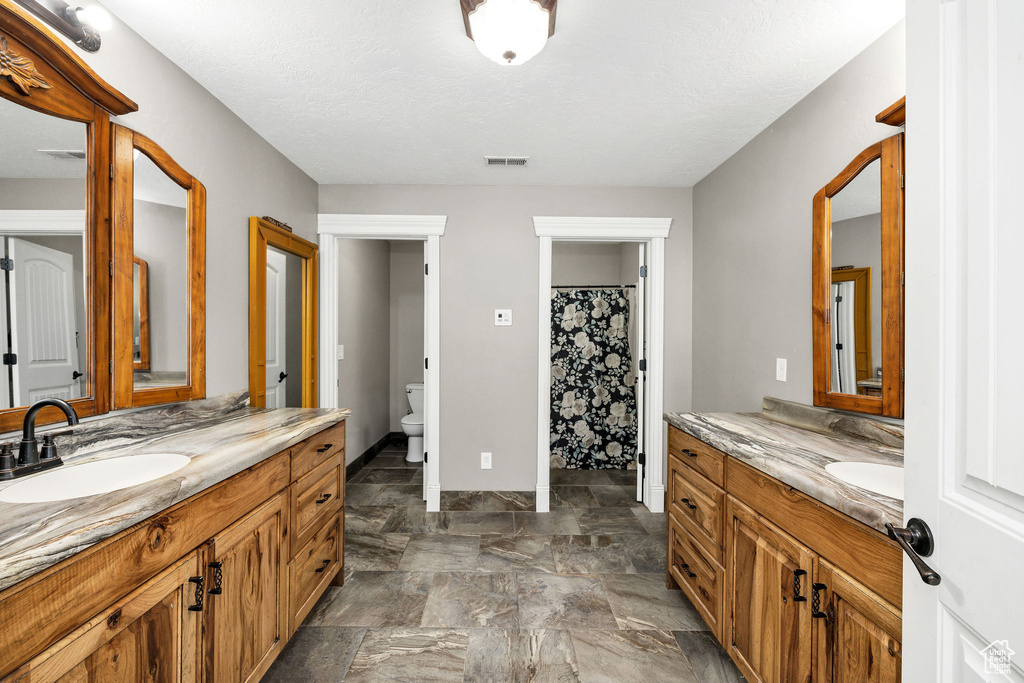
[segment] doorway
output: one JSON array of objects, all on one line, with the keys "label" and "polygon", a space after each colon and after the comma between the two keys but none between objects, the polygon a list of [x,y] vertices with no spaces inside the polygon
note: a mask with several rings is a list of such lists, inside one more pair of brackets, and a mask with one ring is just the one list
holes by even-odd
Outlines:
[{"label": "doorway", "polygon": [[250,402],[253,407],[317,407],[317,363],[318,249],[315,244],[294,235],[287,229],[264,219],[250,217],[249,380]]},{"label": "doorway", "polygon": [[[538,324],[538,430],[536,510],[543,513],[550,510],[550,466],[558,454],[552,450],[554,408],[552,396],[553,369],[559,363],[553,362],[552,317],[553,285],[565,284],[552,281],[554,243],[636,244],[637,280],[634,295],[634,319],[639,325],[635,347],[641,355],[636,364],[637,376],[633,386],[635,405],[635,459],[637,475],[637,498],[653,512],[664,512],[665,474],[663,407],[664,308],[664,242],[671,228],[671,218],[598,218],[534,217],[535,232],[539,239]],[[619,426],[632,407],[620,401],[614,416]],[[620,286],[617,293],[625,294],[628,289]]]},{"label": "doorway", "polygon": [[439,385],[440,353],[440,240],[444,233],[448,216],[320,214],[318,218],[318,231],[320,239],[320,291],[322,305],[320,309],[320,356],[331,361],[320,364],[320,407],[339,408],[339,402],[339,365],[335,360],[342,352],[338,345],[339,335],[338,323],[340,286],[339,239],[361,239],[394,241],[403,240],[424,242],[424,276],[423,411],[423,494],[428,512],[440,511],[440,467],[443,457],[440,446],[440,389]]}]

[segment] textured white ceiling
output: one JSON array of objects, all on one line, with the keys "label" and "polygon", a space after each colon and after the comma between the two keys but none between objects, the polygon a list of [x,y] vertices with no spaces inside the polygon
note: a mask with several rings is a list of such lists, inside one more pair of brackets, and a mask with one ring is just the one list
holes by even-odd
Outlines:
[{"label": "textured white ceiling", "polygon": [[43,114],[0,98],[0,178],[86,178],[87,166],[85,160],[72,159],[62,160],[43,154],[41,150],[85,151],[87,128],[85,124],[66,120]]},{"label": "textured white ceiling", "polygon": [[[500,67],[482,56],[465,34],[458,0],[175,0],[171,1],[103,0],[112,11],[185,70],[319,183],[691,186],[897,22],[905,13],[902,0],[560,0],[555,33],[542,53],[521,67]],[[485,168],[483,155],[525,155],[532,158],[527,168]]]}]

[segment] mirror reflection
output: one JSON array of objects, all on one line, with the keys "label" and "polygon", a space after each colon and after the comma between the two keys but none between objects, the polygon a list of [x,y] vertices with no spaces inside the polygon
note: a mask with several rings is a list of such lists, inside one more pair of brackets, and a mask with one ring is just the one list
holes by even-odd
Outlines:
[{"label": "mirror reflection", "polygon": [[49,116],[0,99],[0,224],[0,344],[3,364],[0,368],[0,408],[24,407],[42,398],[54,397],[68,400],[90,395],[87,360],[89,319],[86,306],[86,218],[87,192],[86,125]]},{"label": "mirror reflection", "polygon": [[267,316],[266,335],[266,408],[303,407],[302,384],[302,278],[303,258],[268,245],[266,265],[266,310]]},{"label": "mirror reflection", "polygon": [[169,177],[146,155],[135,150],[133,215],[134,265],[133,346],[134,385],[135,389],[183,385],[187,383],[189,324],[188,316],[187,207],[188,192]]},{"label": "mirror reflection", "polygon": [[882,390],[881,374],[882,298],[881,275],[881,160],[876,158],[831,199],[831,342],[832,392],[880,397]]}]

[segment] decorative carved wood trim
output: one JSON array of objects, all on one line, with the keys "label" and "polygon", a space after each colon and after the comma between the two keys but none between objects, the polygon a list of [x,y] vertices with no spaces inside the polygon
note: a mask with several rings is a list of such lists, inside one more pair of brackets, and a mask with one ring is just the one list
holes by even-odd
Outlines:
[{"label": "decorative carved wood trim", "polygon": [[[460,5],[462,12],[466,33],[469,38],[473,39],[469,18],[469,14],[475,11],[479,5],[483,4],[487,0],[460,0]],[[550,15],[548,37],[554,36],[555,30],[557,0],[533,0],[543,9],[548,11]]]},{"label": "decorative carved wood trim", "polygon": [[[38,19],[11,0],[0,0],[0,30],[8,40],[23,45],[35,58],[37,68],[45,74],[48,68],[64,79],[80,93],[110,114],[121,115],[137,111],[138,105],[99,77],[84,61]],[[48,83],[55,85],[47,78]]]},{"label": "decorative carved wood trim", "polygon": [[50,89],[51,87],[35,67],[32,61],[9,48],[6,38],[0,35],[0,77],[6,77],[23,94],[27,96],[31,94],[30,88]]}]

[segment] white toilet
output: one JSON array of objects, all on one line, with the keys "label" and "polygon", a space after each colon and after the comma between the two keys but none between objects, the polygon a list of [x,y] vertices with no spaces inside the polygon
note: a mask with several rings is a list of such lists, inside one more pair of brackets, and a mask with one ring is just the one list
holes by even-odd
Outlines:
[{"label": "white toilet", "polygon": [[424,383],[411,383],[406,385],[406,391],[408,400],[412,413],[403,417],[401,421],[403,432],[408,436],[408,449],[406,461],[416,463],[423,461],[424,443],[423,437],[424,431]]}]

